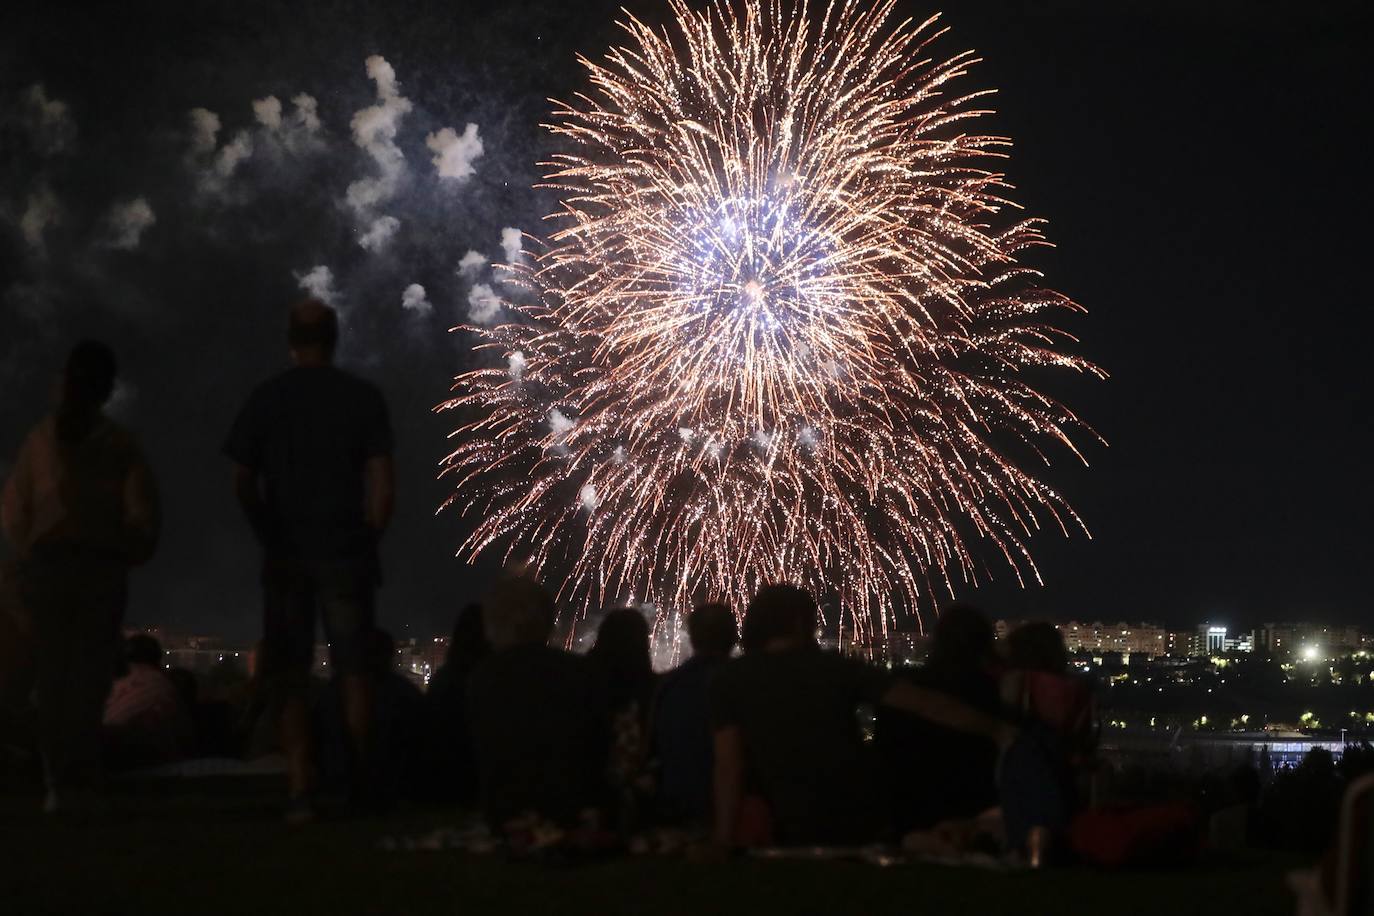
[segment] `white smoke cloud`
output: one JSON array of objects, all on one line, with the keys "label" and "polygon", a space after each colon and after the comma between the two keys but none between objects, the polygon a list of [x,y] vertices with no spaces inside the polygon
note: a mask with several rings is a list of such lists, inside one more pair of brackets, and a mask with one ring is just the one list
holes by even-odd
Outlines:
[{"label": "white smoke cloud", "polygon": [[498,268],[494,272],[495,278],[509,289],[513,288],[518,289],[518,285],[512,283],[517,274],[512,268],[523,263],[524,259],[522,251],[522,231],[514,227],[506,227],[501,230],[501,239],[500,243],[503,253],[503,266]]},{"label": "white smoke cloud", "polygon": [[485,325],[493,323],[504,304],[488,284],[477,284],[471,290],[468,297],[469,310],[468,315],[470,321],[476,324]]},{"label": "white smoke cloud", "polygon": [[110,233],[107,245],[113,248],[123,250],[132,250],[138,247],[144,232],[156,223],[156,216],[147,199],[140,196],[132,200],[114,204],[107,218]]},{"label": "white smoke cloud", "polygon": [[293,110],[288,117],[280,100],[272,95],[252,103],[255,118],[260,125],[269,145],[279,149],[283,148],[292,154],[303,155],[323,149],[325,145],[320,136],[321,126],[316,98],[302,92],[291,99]]},{"label": "white smoke cloud", "polygon": [[381,55],[372,55],[364,62],[369,78],[373,80],[376,85],[378,98],[383,101],[399,97],[399,84],[396,78],[394,69]]},{"label": "white smoke cloud", "polygon": [[813,427],[808,425],[802,427],[798,435],[798,440],[801,445],[806,448],[813,451],[819,446],[820,438],[818,431]]},{"label": "white smoke cloud", "polygon": [[299,272],[294,274],[300,288],[305,291],[311,296],[326,304],[333,305],[337,302],[338,293],[334,286],[334,280],[332,272],[328,266],[318,265],[305,272]]},{"label": "white smoke cloud", "polygon": [[427,300],[425,288],[417,283],[412,283],[403,291],[401,305],[406,310],[421,315],[429,315],[433,310],[433,305]]},{"label": "white smoke cloud", "polygon": [[506,227],[501,230],[501,246],[503,250],[506,265],[516,265],[522,263],[523,258],[522,251],[522,230],[512,227]]},{"label": "white smoke cloud", "polygon": [[474,250],[469,250],[461,258],[458,265],[458,274],[466,281],[470,283],[474,282],[488,261],[486,257]]},{"label": "white smoke cloud", "polygon": [[679,427],[677,431],[681,441],[685,444],[690,444],[695,437],[695,432],[691,428],[685,427]]},{"label": "white smoke cloud", "polygon": [[776,440],[777,434],[768,432],[762,429],[757,429],[752,436],[753,441],[761,449],[766,452],[771,451]]},{"label": "white smoke cloud", "polygon": [[484,148],[476,124],[468,122],[461,136],[451,128],[444,128],[436,133],[430,133],[426,139],[426,146],[437,155],[431,159],[440,178],[454,179],[461,182],[471,177],[475,172],[472,162],[483,155]]},{"label": "white smoke cloud", "polygon": [[575,422],[567,417],[557,408],[553,408],[549,411],[548,419],[550,430],[555,437],[563,437],[575,426]]},{"label": "white smoke cloud", "polygon": [[223,125],[217,114],[204,108],[194,108],[187,114],[190,125],[188,164],[197,174],[197,185],[202,194],[221,194],[227,189],[228,183],[243,161],[252,155],[253,145],[251,136],[245,131],[239,131],[231,140],[217,150],[218,136]]},{"label": "white smoke cloud", "polygon": [[315,98],[305,93],[299,93],[291,99],[294,109],[291,124],[308,133],[314,133],[319,131],[321,127],[321,122],[318,115],[318,104]]},{"label": "white smoke cloud", "polygon": [[214,163],[214,172],[221,179],[225,181],[231,178],[241,163],[253,154],[253,144],[251,136],[245,131],[239,131],[230,142],[224,145],[217,153]]},{"label": "white smoke cloud", "polygon": [[326,146],[321,136],[321,123],[318,113],[318,105],[315,98],[305,93],[300,93],[292,98],[293,111],[289,119],[285,120],[279,132],[283,142],[288,150],[297,154],[304,154],[321,150]]},{"label": "white smoke cloud", "polygon": [[265,98],[253,101],[252,106],[256,120],[268,130],[274,132],[280,130],[282,126],[282,105],[279,99],[274,95],[270,95]]},{"label": "white smoke cloud", "polygon": [[218,144],[218,134],[221,128],[221,122],[217,114],[204,108],[194,108],[189,113],[190,128],[191,154],[196,157],[208,155],[214,151]]},{"label": "white smoke cloud", "polygon": [[581,488],[579,494],[579,501],[583,509],[589,512],[593,511],[600,505],[600,500],[595,487],[591,484],[584,484]]},{"label": "white smoke cloud", "polygon": [[41,255],[45,247],[44,238],[47,229],[61,221],[61,206],[56,197],[46,184],[41,184],[29,194],[26,208],[19,221],[21,233],[29,246]]},{"label": "white smoke cloud", "polygon": [[520,380],[523,376],[523,374],[528,365],[527,360],[522,351],[514,351],[510,356],[508,362],[508,370],[513,379]]},{"label": "white smoke cloud", "polygon": [[77,131],[76,124],[66,103],[60,100],[49,98],[43,84],[38,83],[29,87],[23,94],[28,124],[35,148],[41,155],[48,156],[66,151],[73,145]]},{"label": "white smoke cloud", "polygon": [[204,108],[194,108],[187,114],[190,126],[187,164],[196,174],[198,188],[205,195],[226,195],[231,179],[243,163],[261,150],[279,157],[283,150],[295,154],[306,154],[322,149],[325,145],[320,136],[321,126],[316,99],[302,92],[292,98],[293,111],[288,118],[280,99],[274,95],[251,101],[251,105],[258,128],[257,141],[248,130],[240,130],[221,147],[218,139],[224,124],[216,113]]},{"label": "white smoke cloud", "polygon": [[405,157],[395,142],[400,121],[412,108],[412,102],[400,95],[394,69],[382,56],[374,55],[366,60],[367,74],[376,83],[378,103],[356,112],[351,122],[354,143],[371,157],[378,167],[379,175],[354,181],[347,187],[346,200],[351,209],[362,218],[374,207],[394,196],[405,173]]},{"label": "white smoke cloud", "polygon": [[400,226],[400,221],[393,216],[381,216],[374,220],[368,229],[359,239],[360,246],[369,251],[376,252],[381,251],[396,233]]}]

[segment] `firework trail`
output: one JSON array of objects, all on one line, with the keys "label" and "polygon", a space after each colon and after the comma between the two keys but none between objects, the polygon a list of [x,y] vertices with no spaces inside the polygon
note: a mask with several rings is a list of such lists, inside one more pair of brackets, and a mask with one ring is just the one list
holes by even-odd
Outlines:
[{"label": "firework trail", "polygon": [[457,377],[449,408],[463,417],[443,470],[452,480],[450,504],[479,519],[461,553],[497,549],[564,583],[562,598],[580,610],[630,598],[653,602],[670,617],[709,595],[741,608],[761,583],[799,582],[840,612],[860,638],[984,575],[983,551],[1001,555],[1017,577],[1038,576],[1025,540],[1046,521],[1065,531],[1082,525],[1058,493],[1007,457],[1007,447],[1047,462],[1042,446],[1084,430],[1073,414],[1022,379],[1027,368],[1062,367],[1100,375],[1096,367],[1059,349],[1073,339],[1052,325],[1053,314],[1079,309],[1016,259],[1023,250],[1045,243],[1037,220],[1009,219],[1008,184],[989,164],[1004,156],[1009,140],[966,132],[985,92],[956,90],[975,56],[931,57],[936,21],[889,23],[895,1],[834,3],[813,18],[802,3],[718,2],[698,12],[675,0],[669,25],[658,31],[631,17],[620,23],[629,39],[598,63],[582,58],[592,88],[555,108],[551,131],[563,141],[546,181],[562,198],[548,245],[526,264],[506,267],[518,320],[494,327],[465,327],[501,360]]}]

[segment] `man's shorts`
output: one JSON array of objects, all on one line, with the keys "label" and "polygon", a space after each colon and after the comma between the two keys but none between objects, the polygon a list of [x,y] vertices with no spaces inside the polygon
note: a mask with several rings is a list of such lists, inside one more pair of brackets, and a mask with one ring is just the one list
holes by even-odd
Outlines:
[{"label": "man's shorts", "polygon": [[263,678],[289,686],[306,686],[313,665],[317,618],[323,625],[324,635],[329,647],[329,673],[346,675],[366,672],[368,663],[368,643],[374,624],[376,577],[366,562],[293,560],[265,562],[262,579],[263,589],[264,624],[260,668]]}]

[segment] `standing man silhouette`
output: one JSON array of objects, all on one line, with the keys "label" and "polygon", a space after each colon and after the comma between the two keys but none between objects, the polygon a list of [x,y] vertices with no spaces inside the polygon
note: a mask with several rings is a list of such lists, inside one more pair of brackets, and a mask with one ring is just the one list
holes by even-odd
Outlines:
[{"label": "standing man silhouette", "polygon": [[315,772],[307,693],[317,618],[322,622],[352,747],[354,801],[367,801],[373,791],[371,738],[373,689],[366,648],[374,623],[375,591],[381,579],[376,547],[394,506],[393,436],[385,402],[378,388],[332,365],[339,330],[335,311],[311,298],[291,308],[287,339],[293,366],[257,387],[237,416],[223,450],[234,463],[233,479],[236,496],[263,551],[263,633],[262,669],[278,700],[281,741],[287,757],[290,796],[286,819],[295,825],[313,820]]}]

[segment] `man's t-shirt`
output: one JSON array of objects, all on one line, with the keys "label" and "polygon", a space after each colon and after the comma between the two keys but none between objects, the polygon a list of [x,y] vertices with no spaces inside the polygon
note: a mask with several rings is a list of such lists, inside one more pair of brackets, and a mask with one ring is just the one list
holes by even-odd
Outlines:
[{"label": "man's t-shirt", "polygon": [[738,726],[742,733],[749,790],[761,794],[770,806],[776,840],[783,845],[856,844],[881,840],[888,826],[877,762],[871,750],[862,743],[856,709],[863,704],[877,704],[890,686],[887,675],[863,662],[813,648],[775,652],[758,652],[730,661],[717,672],[710,687],[713,727]]},{"label": "man's t-shirt", "polygon": [[391,454],[393,437],[385,402],[376,386],[333,367],[293,367],[256,388],[236,419],[223,449],[228,458],[257,473],[263,479],[271,529],[266,548],[271,554],[317,560],[352,559],[371,556],[374,540],[365,518],[365,465],[369,459]]},{"label": "man's t-shirt", "polygon": [[660,764],[659,796],[670,813],[696,820],[709,819],[713,768],[713,751],[709,702],[711,680],[725,663],[724,659],[694,656],[664,676],[656,697],[653,717],[654,749]]}]

